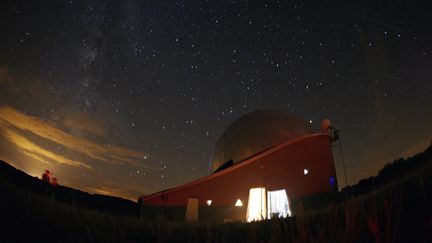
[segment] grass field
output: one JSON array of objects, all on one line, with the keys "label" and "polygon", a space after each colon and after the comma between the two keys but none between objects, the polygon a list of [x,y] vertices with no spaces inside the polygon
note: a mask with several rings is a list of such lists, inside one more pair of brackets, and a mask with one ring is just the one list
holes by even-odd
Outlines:
[{"label": "grass field", "polygon": [[397,178],[368,192],[351,196],[344,195],[344,199],[317,210],[300,210],[295,217],[245,224],[241,223],[209,224],[202,223],[192,224],[144,219],[128,216],[118,216],[76,206],[72,203],[59,202],[53,195],[43,195],[35,193],[0,178],[0,242],[162,242],[432,242],[432,167],[431,150],[428,155],[416,158],[422,163]]}]

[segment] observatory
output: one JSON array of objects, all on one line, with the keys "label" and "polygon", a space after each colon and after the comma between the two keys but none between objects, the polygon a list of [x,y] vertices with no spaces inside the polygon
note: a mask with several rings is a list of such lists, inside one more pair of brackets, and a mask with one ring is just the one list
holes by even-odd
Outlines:
[{"label": "observatory", "polygon": [[285,217],[292,214],[292,201],[316,195],[323,195],[337,191],[336,173],[331,150],[330,123],[326,118],[323,122],[321,131],[317,132],[312,128],[311,124],[296,116],[279,110],[260,110],[246,114],[235,121],[222,133],[216,144],[211,161],[211,174],[205,177],[180,186],[140,198],[144,215],[157,213],[173,219],[190,219],[206,221],[222,221],[239,220],[248,222],[266,219],[273,217]]},{"label": "observatory", "polygon": [[212,171],[214,172],[224,167],[224,164],[231,161],[235,163],[239,162],[272,147],[294,139],[314,133],[313,129],[302,119],[296,116],[277,110],[260,110],[247,114],[241,117],[231,124],[222,134],[216,144],[212,160]]}]

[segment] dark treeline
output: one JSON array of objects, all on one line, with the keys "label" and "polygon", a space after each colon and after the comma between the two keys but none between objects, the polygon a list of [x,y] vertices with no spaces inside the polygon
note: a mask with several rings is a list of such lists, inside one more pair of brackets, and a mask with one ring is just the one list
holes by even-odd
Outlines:
[{"label": "dark treeline", "polygon": [[29,176],[29,175],[11,166],[7,163],[0,160],[0,183],[9,183],[20,188],[29,193],[47,196],[57,201],[83,208],[97,210],[106,213],[122,216],[134,216],[138,215],[138,204],[132,201],[117,197],[87,193],[82,191],[59,185],[55,186],[46,183],[38,178]]},{"label": "dark treeline", "polygon": [[377,176],[373,176],[360,180],[357,184],[343,188],[338,196],[339,200],[345,200],[353,196],[358,196],[362,194],[368,193],[388,184],[407,176],[414,171],[420,168],[425,165],[432,160],[432,143],[425,151],[407,159],[400,158],[392,162],[385,165],[379,172]]}]

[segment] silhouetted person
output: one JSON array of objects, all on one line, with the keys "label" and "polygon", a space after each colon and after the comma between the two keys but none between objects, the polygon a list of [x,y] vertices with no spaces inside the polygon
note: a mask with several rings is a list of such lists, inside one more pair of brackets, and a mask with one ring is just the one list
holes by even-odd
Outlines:
[{"label": "silhouetted person", "polygon": [[51,185],[55,187],[56,186],[58,186],[58,181],[56,177],[54,177],[51,182]]},{"label": "silhouetted person", "polygon": [[49,170],[45,170],[45,172],[42,176],[42,181],[47,182],[45,183],[50,184],[50,172]]}]

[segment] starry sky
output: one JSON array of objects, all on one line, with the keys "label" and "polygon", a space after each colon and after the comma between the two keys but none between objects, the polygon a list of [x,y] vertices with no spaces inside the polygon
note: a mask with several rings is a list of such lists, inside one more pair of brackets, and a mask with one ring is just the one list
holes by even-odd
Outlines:
[{"label": "starry sky", "polygon": [[[74,1],[3,1],[0,5],[0,158],[34,176],[41,176],[44,169],[50,169],[62,184],[87,191],[135,199],[142,194],[147,194],[185,183],[208,174],[211,155],[217,139],[228,125],[246,113],[263,108],[281,109],[301,116],[318,129],[322,119],[329,118],[341,131],[341,137],[350,184],[375,174],[389,161],[415,154],[428,146],[432,138],[432,25],[431,5],[426,1],[378,1],[351,3],[344,1],[133,1]],[[344,185],[339,149],[333,149],[340,186]]]}]

